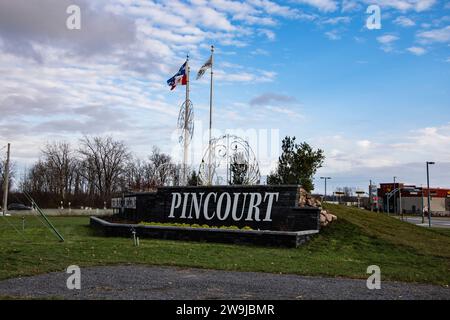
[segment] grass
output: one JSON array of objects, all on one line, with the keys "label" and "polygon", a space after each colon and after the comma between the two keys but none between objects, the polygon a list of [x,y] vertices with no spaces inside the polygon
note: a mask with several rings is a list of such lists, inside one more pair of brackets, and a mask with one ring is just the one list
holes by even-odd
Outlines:
[{"label": "grass", "polygon": [[216,244],[210,243],[141,239],[141,247],[134,247],[131,238],[106,238],[95,235],[88,225],[89,219],[85,217],[54,217],[50,219],[67,240],[63,243],[59,243],[54,235],[40,224],[36,217],[26,217],[26,229],[20,236],[9,224],[13,224],[21,229],[21,218],[0,218],[0,279],[29,275],[62,270],[73,264],[83,267],[98,265],[133,264],[163,265],[245,271],[254,271],[336,277],[367,278],[366,270],[369,265],[380,265],[383,279],[448,285],[450,281],[450,232],[423,228],[380,214],[340,206],[328,205],[329,209],[338,216],[338,221],[323,230],[306,245],[296,249]]}]

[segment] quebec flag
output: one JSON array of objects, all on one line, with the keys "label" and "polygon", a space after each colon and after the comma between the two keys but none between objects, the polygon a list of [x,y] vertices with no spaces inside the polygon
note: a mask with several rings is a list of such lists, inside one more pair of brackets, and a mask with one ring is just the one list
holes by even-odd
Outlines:
[{"label": "quebec flag", "polygon": [[187,62],[185,62],[174,76],[168,80],[167,79],[167,83],[171,88],[171,90],[174,90],[178,84],[185,85],[187,84],[187,80],[186,69]]}]

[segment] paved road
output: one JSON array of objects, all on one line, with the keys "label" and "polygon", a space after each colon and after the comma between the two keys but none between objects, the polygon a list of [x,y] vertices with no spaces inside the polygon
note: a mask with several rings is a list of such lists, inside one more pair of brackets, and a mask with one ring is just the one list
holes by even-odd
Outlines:
[{"label": "paved road", "polygon": [[68,290],[66,286],[67,274],[63,272],[46,274],[32,277],[11,279],[0,282],[0,296],[46,298],[83,299],[187,299],[223,299],[227,300],[242,299],[282,299],[286,300],[305,299],[450,299],[450,289],[438,286],[392,282],[382,282],[382,290],[367,290],[366,280],[359,280],[301,276],[246,272],[235,272],[167,267],[127,266],[112,266],[108,267],[97,267],[82,269],[81,290]]},{"label": "paved road", "polygon": [[[438,217],[432,217],[431,222],[432,220],[432,227],[441,228],[450,228],[450,218]],[[429,226],[427,217],[425,217],[425,222],[426,223],[422,224],[422,218],[420,217],[405,217],[404,220],[417,225],[427,227]]]}]

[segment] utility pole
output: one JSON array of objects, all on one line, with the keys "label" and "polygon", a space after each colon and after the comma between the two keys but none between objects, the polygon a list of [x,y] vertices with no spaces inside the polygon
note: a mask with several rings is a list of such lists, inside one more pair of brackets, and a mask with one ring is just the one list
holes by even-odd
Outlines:
[{"label": "utility pole", "polygon": [[7,154],[4,172],[4,181],[3,186],[4,190],[3,199],[3,215],[6,216],[7,212],[8,195],[9,187],[9,173],[10,153],[10,143],[8,143],[7,148]]},{"label": "utility pole", "polygon": [[421,185],[421,211],[422,221],[422,225],[424,222],[424,200],[423,185]]},{"label": "utility pole", "polygon": [[427,183],[428,201],[428,213],[429,227],[431,227],[431,198],[429,173],[429,165],[433,165],[436,163],[434,162],[428,162],[427,160],[426,164],[427,172]]},{"label": "utility pole", "polygon": [[401,219],[403,220],[404,218],[402,206],[402,201],[401,186],[399,182],[399,189],[398,187],[399,193],[399,212],[401,215]]},{"label": "utility pole", "polygon": [[372,180],[370,180],[369,189],[369,202],[370,208],[373,213],[374,210],[373,195],[373,191]]},{"label": "utility pole", "polygon": [[394,181],[393,194],[394,198],[393,201],[393,207],[394,205],[393,212],[395,216],[397,214],[396,201],[396,178],[398,178],[394,176]]},{"label": "utility pole", "polygon": [[325,182],[325,188],[324,197],[322,202],[326,202],[327,192],[327,180],[333,179],[330,177],[320,177],[321,180],[322,178]]}]

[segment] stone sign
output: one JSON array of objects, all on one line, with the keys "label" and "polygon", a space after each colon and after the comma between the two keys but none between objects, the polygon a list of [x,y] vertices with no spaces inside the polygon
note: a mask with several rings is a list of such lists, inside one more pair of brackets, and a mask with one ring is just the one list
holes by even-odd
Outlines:
[{"label": "stone sign", "polygon": [[300,190],[300,186],[212,186],[210,187],[159,187],[156,192],[130,194],[121,199],[113,199],[112,203],[120,217],[137,223],[142,221],[151,222],[194,224],[213,226],[235,226],[240,228],[247,227],[257,230],[297,231],[308,230],[319,230],[320,209],[314,208],[298,208]]}]

